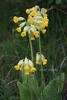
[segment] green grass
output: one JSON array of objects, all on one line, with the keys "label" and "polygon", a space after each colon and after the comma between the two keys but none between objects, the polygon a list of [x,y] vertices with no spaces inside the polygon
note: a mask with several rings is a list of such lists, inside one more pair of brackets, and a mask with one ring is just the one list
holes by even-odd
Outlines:
[{"label": "green grass", "polygon": [[[0,23],[1,28],[0,29],[0,82],[0,99],[3,100],[20,100],[19,97],[18,88],[16,84],[17,80],[20,80],[21,82],[21,76],[19,72],[15,71],[14,66],[18,61],[26,56],[29,58],[31,58],[30,52],[30,48],[29,43],[28,36],[22,39],[20,35],[15,31],[13,33],[12,29],[16,26],[13,23],[13,22],[8,21],[13,14],[14,16],[14,11],[12,12],[13,9],[9,11],[9,8],[6,11],[5,7],[3,10],[2,7],[1,5],[0,7],[2,10],[0,12],[0,20],[4,21]],[[66,15],[61,12],[53,10],[52,10],[48,12],[49,24],[46,34],[44,35],[45,36],[41,35],[41,39],[42,51],[45,56],[46,59],[47,57],[48,62],[45,68],[48,71],[44,71],[44,76],[46,79],[46,84],[55,77],[59,75],[57,74],[61,74],[61,72],[64,72],[67,78],[67,75],[67,43],[67,29],[66,31],[67,23],[67,19]],[[33,44],[34,49],[34,55],[38,50],[38,40],[35,40]],[[4,12],[8,13],[9,12],[8,16],[4,13],[2,15],[2,12]],[[57,71],[55,71],[51,69],[55,69]],[[26,16],[25,14],[24,16]],[[11,25],[11,29],[10,27]],[[64,94],[64,91],[63,92]]]}]

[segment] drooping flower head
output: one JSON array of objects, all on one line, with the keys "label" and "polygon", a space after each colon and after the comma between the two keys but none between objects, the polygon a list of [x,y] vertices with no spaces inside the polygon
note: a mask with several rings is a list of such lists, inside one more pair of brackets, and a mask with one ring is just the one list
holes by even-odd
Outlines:
[{"label": "drooping flower head", "polygon": [[26,58],[28,57],[25,57],[25,59],[20,60],[16,66],[15,64],[14,68],[17,70],[21,70],[20,71],[24,70],[26,76],[29,76],[29,74],[35,72],[36,71],[36,67],[35,69],[33,62],[30,60]]},{"label": "drooping flower head", "polygon": [[48,19],[47,14],[47,10],[45,8],[41,8],[41,10],[38,5],[35,6],[31,8],[27,9],[26,10],[26,14],[28,14],[28,16],[27,21],[25,18],[21,17],[14,16],[13,19],[14,22],[17,23],[20,21],[19,27],[15,30],[18,30],[16,31],[20,33],[21,31],[21,36],[23,37],[27,36],[26,35],[27,32],[30,38],[30,40],[35,40],[35,38],[38,38],[40,33],[40,30],[44,35],[46,32],[46,28],[48,25],[49,20]]},{"label": "drooping flower head", "polygon": [[37,54],[36,52],[36,64],[41,65],[41,63],[44,65],[48,64],[47,63],[47,58],[46,60],[43,54],[40,55],[39,51]]}]

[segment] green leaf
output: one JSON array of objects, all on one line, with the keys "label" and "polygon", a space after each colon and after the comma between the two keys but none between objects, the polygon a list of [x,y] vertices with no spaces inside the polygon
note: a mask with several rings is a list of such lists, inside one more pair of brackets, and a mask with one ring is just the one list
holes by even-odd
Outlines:
[{"label": "green leaf", "polygon": [[57,78],[58,84],[58,92],[61,93],[62,92],[65,81],[65,74],[63,73]]},{"label": "green leaf", "polygon": [[[37,78],[36,80],[34,74],[30,73],[29,77],[30,81],[31,88],[32,88],[36,95],[36,88],[38,85]],[[25,76],[24,72],[22,72],[22,76],[23,84],[28,84],[29,86],[28,80],[28,76]]]},{"label": "green leaf", "polygon": [[59,75],[58,78],[54,78],[50,83],[49,81],[49,84],[44,88],[43,93],[45,100],[61,100],[61,92],[63,89],[65,78],[65,76],[63,72],[60,77]]},{"label": "green leaf", "polygon": [[62,3],[62,0],[56,0],[56,4],[58,4]]},{"label": "green leaf", "polygon": [[61,100],[61,96],[58,92],[57,89],[58,87],[57,86],[57,82],[54,78],[45,88],[44,90],[44,94],[45,100]]},{"label": "green leaf", "polygon": [[[18,88],[19,88],[20,96],[21,100],[31,100],[31,95],[32,92],[32,100],[37,100],[36,95],[32,89],[32,88],[27,85],[28,84],[23,84],[19,82],[17,82]],[[30,87],[31,88],[31,92],[30,94]]]},{"label": "green leaf", "polygon": [[30,77],[29,75],[30,79],[30,83],[32,88],[36,95],[36,87],[38,86],[37,79],[36,80],[34,74],[30,73]]},{"label": "green leaf", "polygon": [[51,3],[55,0],[49,0],[48,3],[49,4],[53,4]]},{"label": "green leaf", "polygon": [[30,96],[31,98],[30,93],[29,87],[27,87],[19,82],[17,82],[18,88],[19,88],[20,96],[21,100],[31,100]]}]

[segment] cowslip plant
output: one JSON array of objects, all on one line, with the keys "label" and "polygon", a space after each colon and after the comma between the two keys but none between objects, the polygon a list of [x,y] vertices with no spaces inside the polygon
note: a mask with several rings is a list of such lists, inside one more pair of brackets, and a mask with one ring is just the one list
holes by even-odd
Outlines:
[{"label": "cowslip plant", "polygon": [[[44,83],[43,78],[44,76],[42,70],[44,65],[45,66],[47,64],[47,60],[43,54],[42,55],[41,48],[41,42],[40,37],[41,33],[44,34],[46,33],[46,29],[48,25],[49,20],[47,14],[47,9],[43,8],[40,8],[40,7],[36,5],[36,6],[29,9],[26,9],[26,13],[28,16],[28,18],[26,19],[22,17],[20,17],[14,16],[13,19],[14,22],[17,23],[19,22],[19,26],[16,28],[17,32],[19,32],[22,38],[23,38],[28,34],[30,46],[31,52],[31,60],[26,57],[20,60],[14,67],[16,70],[20,70],[22,74],[22,83],[18,82],[17,83],[19,89],[20,95],[20,99],[23,100],[61,100],[61,94],[60,94],[63,88],[64,82],[64,74],[61,74],[63,75],[56,77],[58,78],[54,78],[46,87],[45,85],[45,81]],[[36,61],[34,61],[33,51],[32,42],[34,42],[35,38],[36,40],[38,37],[39,43],[39,50],[36,54]],[[37,78],[37,74],[36,74],[38,70],[38,67],[40,67],[40,74],[41,76],[39,77],[41,82],[39,83],[38,84]]]}]

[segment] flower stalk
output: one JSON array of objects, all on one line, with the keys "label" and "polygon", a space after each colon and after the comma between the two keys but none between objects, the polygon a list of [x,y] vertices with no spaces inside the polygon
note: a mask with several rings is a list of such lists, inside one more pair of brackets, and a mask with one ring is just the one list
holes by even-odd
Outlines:
[{"label": "flower stalk", "polygon": [[40,54],[41,66],[41,87],[43,82],[43,78],[42,67],[42,61],[41,50],[41,45],[40,34],[39,35],[39,50]]},{"label": "flower stalk", "polygon": [[33,61],[33,52],[32,43],[30,39],[30,34],[29,36],[29,41],[30,45],[31,55],[32,63]]}]

